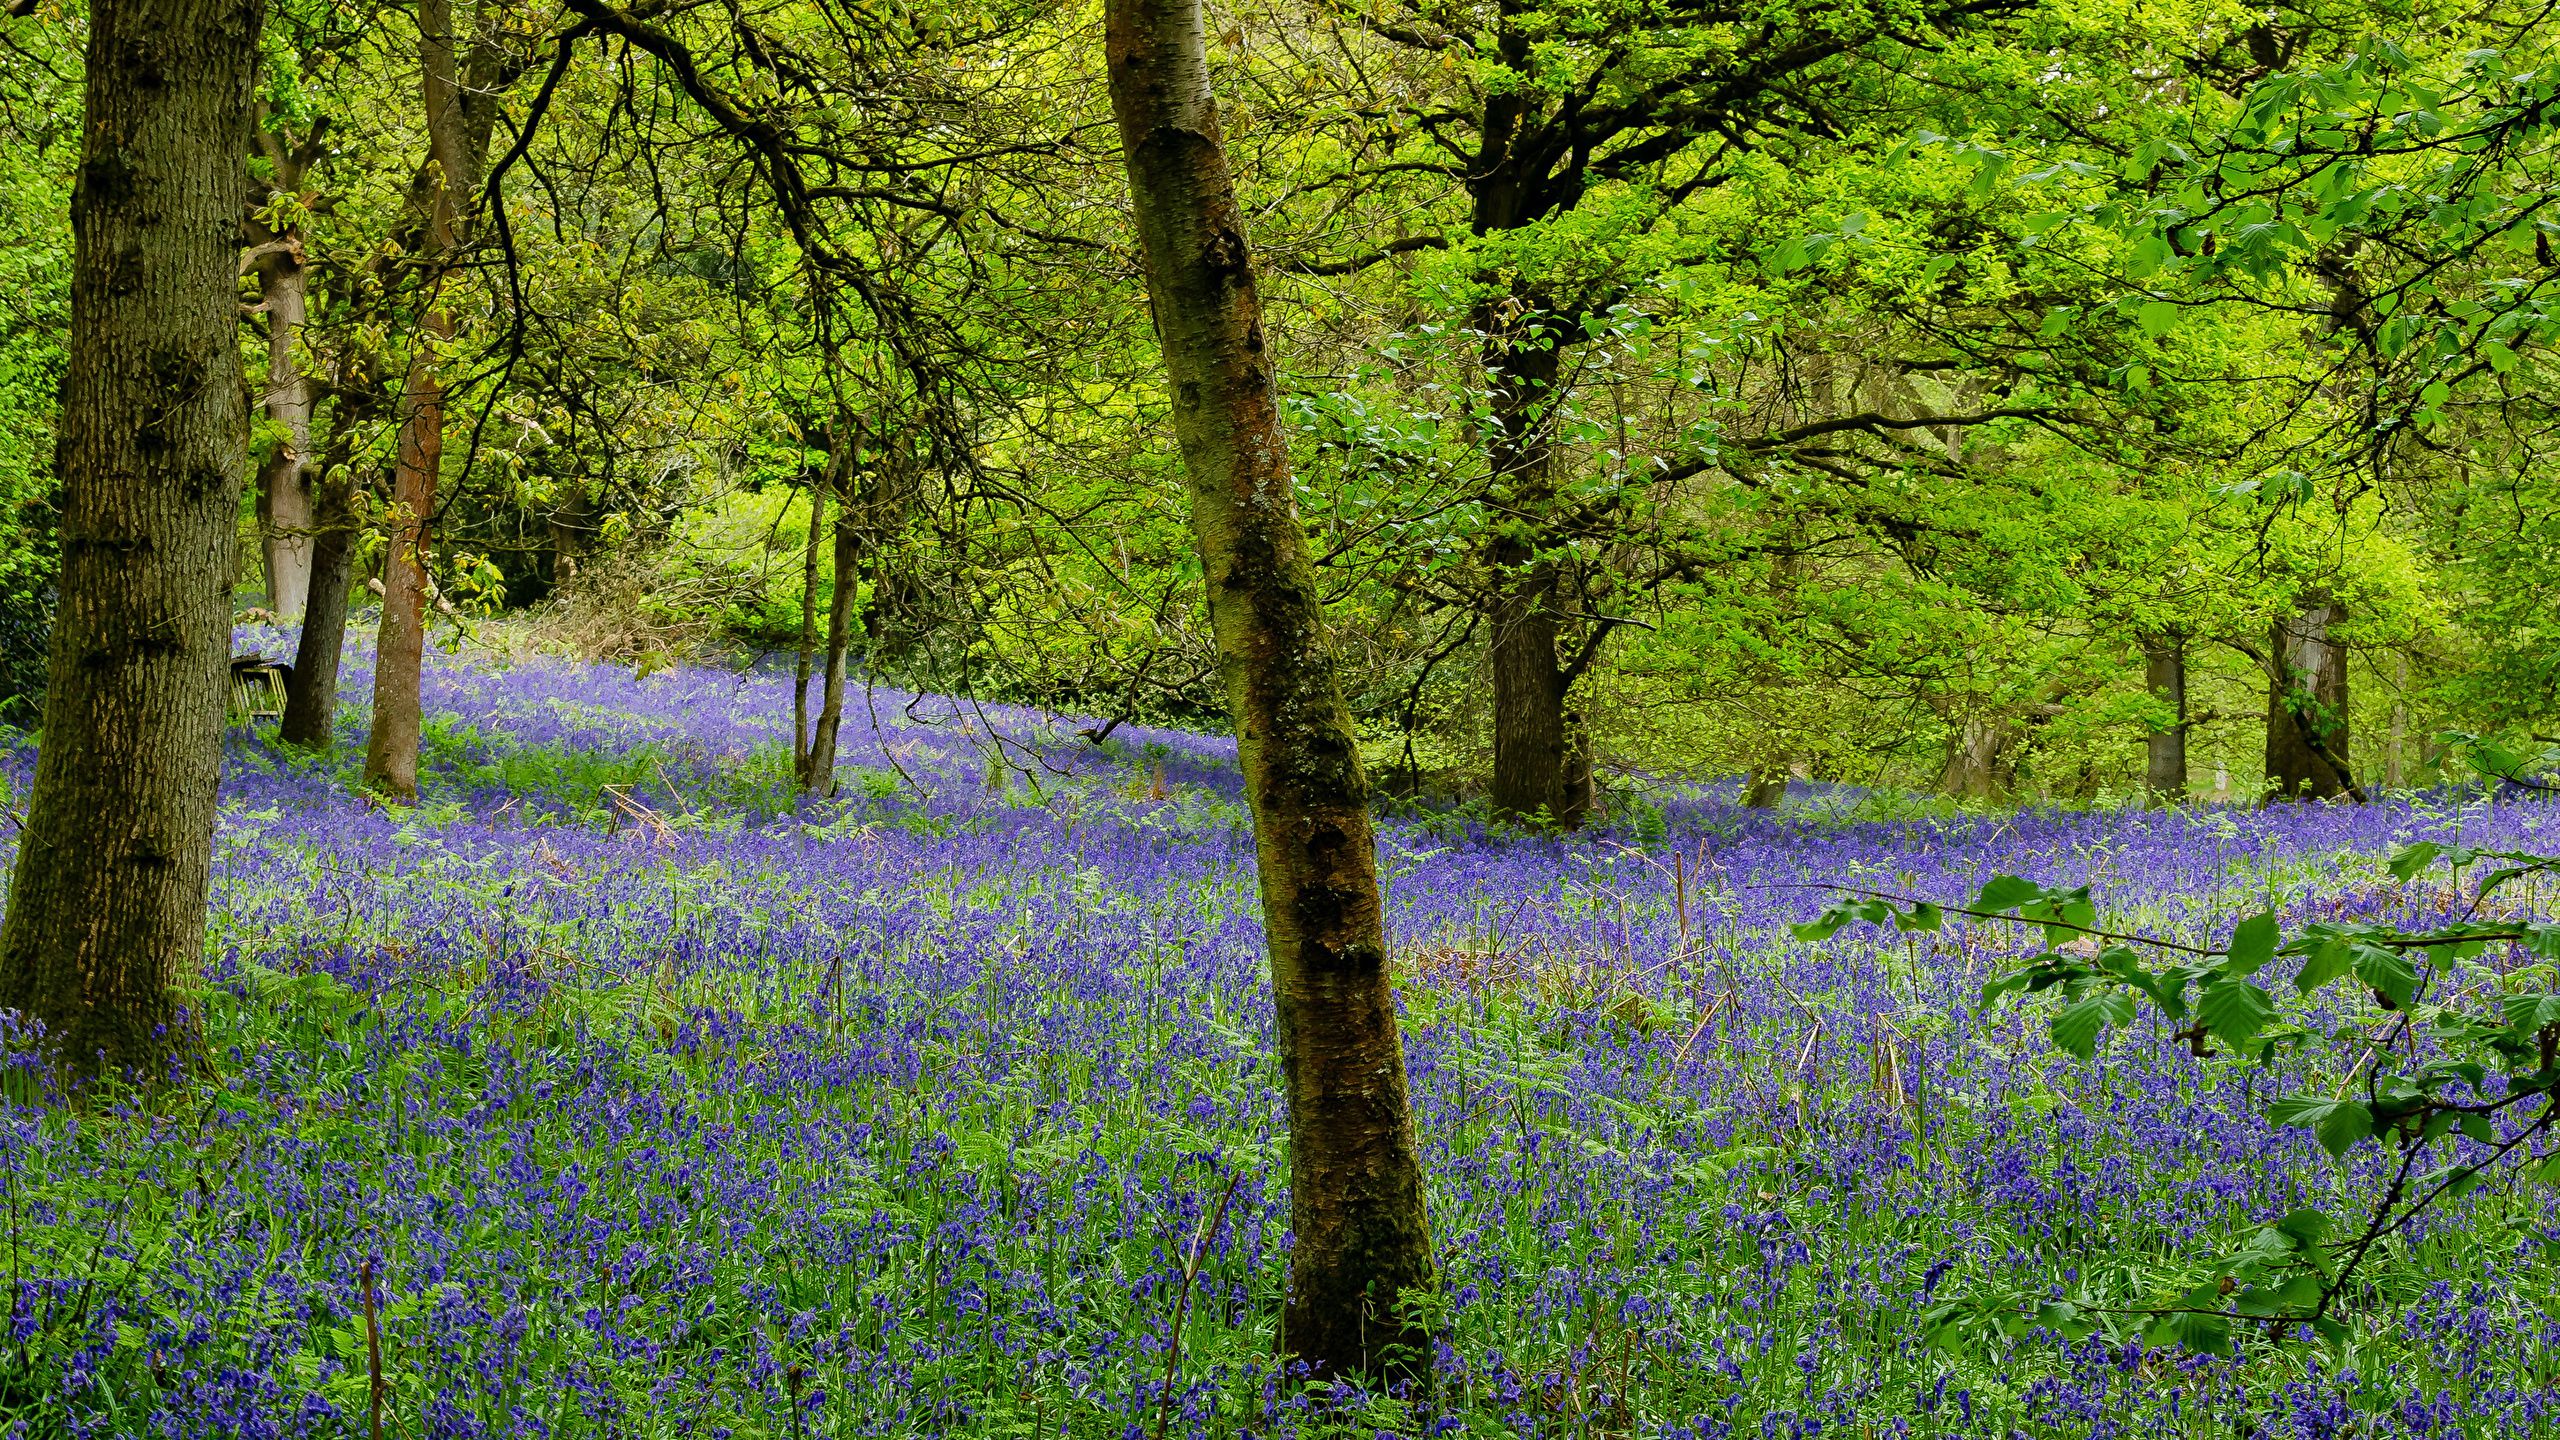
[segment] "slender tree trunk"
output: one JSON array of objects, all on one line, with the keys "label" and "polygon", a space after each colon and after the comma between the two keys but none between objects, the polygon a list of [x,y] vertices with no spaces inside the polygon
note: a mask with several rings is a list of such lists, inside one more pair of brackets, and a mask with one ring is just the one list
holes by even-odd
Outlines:
[{"label": "slender tree trunk", "polygon": [[2184,804],[2189,790],[2187,740],[2189,726],[2184,637],[2174,632],[2160,632],[2144,637],[2147,686],[2152,696],[2172,711],[2173,722],[2146,737],[2146,793],[2154,805]]},{"label": "slender tree trunk", "polygon": [[2334,627],[2344,620],[2344,608],[2333,601],[2316,599],[2290,618],[2278,620],[2271,629],[2269,660],[2270,684],[2265,768],[2272,785],[2270,799],[2330,799],[2346,794],[2360,801],[2365,797],[2351,775],[2348,718],[2348,682],[2345,651],[2334,641]]},{"label": "slender tree trunk", "polygon": [[492,105],[482,96],[477,119],[469,110],[458,70],[452,0],[418,0],[423,97],[432,173],[424,194],[424,243],[429,259],[427,291],[401,405],[401,421],[394,468],[392,534],[383,560],[385,593],[377,642],[372,720],[365,767],[366,782],[397,801],[416,798],[418,745],[422,724],[421,675],[430,582],[429,547],[442,461],[444,394],[439,367],[457,328],[440,292],[460,250],[463,208],[476,190]]},{"label": "slender tree trunk", "polygon": [[322,482],[318,492],[308,598],[279,733],[280,740],[323,750],[333,744],[333,725],[357,538],[352,479],[342,472]]},{"label": "slender tree trunk", "polygon": [[[377,637],[372,713],[365,767],[366,783],[393,799],[413,802],[417,794],[417,757],[422,724],[421,680],[428,599],[428,529],[435,505],[441,461],[443,420],[442,388],[433,357],[423,354],[410,363],[394,466],[392,528],[383,558],[384,595]],[[421,326],[425,338],[444,338],[450,330],[437,315]]]},{"label": "slender tree trunk", "polygon": [[1189,489],[1190,513],[1255,831],[1283,1081],[1290,1126],[1293,1251],[1279,1344],[1321,1375],[1400,1369],[1428,1376],[1430,1336],[1412,1304],[1433,1285],[1430,1237],[1383,931],[1366,781],[1334,668],[1317,585],[1297,512],[1251,260],[1209,85],[1199,0],[1105,0],[1109,77]]},{"label": "slender tree trunk", "polygon": [[860,519],[852,491],[859,468],[852,455],[853,439],[848,427],[839,429],[837,440],[840,453],[830,467],[839,485],[832,554],[834,581],[829,602],[821,707],[812,736],[805,790],[816,795],[833,795],[835,788],[834,772],[843,711],[850,635],[860,567]]},{"label": "slender tree trunk", "polygon": [[201,961],[228,668],[238,509],[247,456],[247,384],[236,339],[239,203],[263,0],[96,0],[88,10],[83,156],[73,200],[72,318],[56,459],[63,488],[59,593],[36,773],[0,939],[0,1004],[41,1022],[75,1079],[129,1068],[154,1081],[191,1052],[195,1040],[172,984]]},{"label": "slender tree trunk", "polygon": [[284,428],[286,437],[262,464],[258,478],[258,512],[269,607],[283,620],[301,615],[307,603],[313,566],[315,516],[308,471],[317,388],[302,364],[302,334],[307,318],[307,276],[299,257],[299,230],[278,238],[288,249],[269,253],[259,264],[269,332],[268,373],[263,400],[266,417]]},{"label": "slender tree trunk", "polygon": [[811,737],[808,720],[808,688],[812,673],[817,642],[816,625],[816,587],[818,582],[826,495],[833,478],[836,461],[832,454],[823,472],[809,476],[810,518],[805,552],[799,640],[795,666],[794,699],[794,749],[795,777],[802,790],[811,788]]},{"label": "slender tree trunk", "polygon": [[[1572,741],[1566,710],[1568,682],[1557,651],[1562,635],[1556,604],[1558,577],[1551,562],[1537,555],[1536,526],[1552,505],[1552,452],[1546,429],[1557,365],[1555,350],[1498,339],[1487,344],[1485,362],[1492,380],[1493,397],[1488,450],[1499,507],[1505,518],[1488,549],[1491,610],[1489,622],[1494,738],[1491,798],[1498,813],[1515,820],[1537,820],[1568,827],[1579,823],[1581,810],[1567,783]],[[1499,323],[1488,314],[1480,323],[1490,327]]]},{"label": "slender tree trunk", "polygon": [[2397,660],[2394,698],[2390,715],[2386,754],[2385,785],[2392,790],[2398,790],[2406,784],[2404,750],[2407,716],[2408,658],[2403,654]]}]

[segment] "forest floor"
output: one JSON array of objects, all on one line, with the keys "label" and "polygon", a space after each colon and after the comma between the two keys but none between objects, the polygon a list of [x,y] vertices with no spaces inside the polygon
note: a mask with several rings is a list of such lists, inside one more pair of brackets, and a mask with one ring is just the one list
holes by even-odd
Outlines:
[{"label": "forest floor", "polygon": [[2207,936],[2276,898],[2300,914],[2398,913],[2452,898],[2389,881],[2379,857],[2421,835],[2552,845],[2549,806],[2453,799],[2250,812],[2020,814],[1881,822],[1827,811],[1745,812],[1710,790],[1628,808],[1632,822],[1571,840],[1506,838],[1462,822],[1389,821],[1382,840],[1417,1114],[1446,1289],[1437,1397],[1319,1395],[1274,1376],[1271,1327],[1287,1258],[1285,1168],[1254,887],[1228,744],[1126,727],[1102,750],[1039,715],[901,695],[855,696],[839,800],[790,802],[787,680],[696,668],[655,675],[470,653],[431,657],[425,803],[386,810],[350,785],[355,744],[315,761],[236,735],[224,782],[209,969],[198,991],[211,1074],[153,1101],[48,1108],[28,1064],[7,1070],[8,1260],[16,1326],[0,1407],[31,1435],[368,1435],[432,1436],[2107,1435],[2403,1436],[2560,1434],[2560,1226],[2549,1187],[2493,1182],[2386,1249],[2337,1343],[2251,1333],[2227,1356],[2145,1343],[2139,1317],[1943,1350],[1924,1343],[1932,1304],[1987,1281],[2082,1298],[2155,1288],[2200,1253],[2304,1203],[2356,1211],[2376,1177],[2262,1118],[2267,1076],[2137,1025],[2084,1064],[2053,1050],[2039,999],[1981,1005],[1981,984],[2029,947],[1993,924],[1900,938],[1856,925],[1817,945],[1788,936],[1837,881],[1955,900],[1996,872],[2093,885],[2111,917],[2167,935]]}]

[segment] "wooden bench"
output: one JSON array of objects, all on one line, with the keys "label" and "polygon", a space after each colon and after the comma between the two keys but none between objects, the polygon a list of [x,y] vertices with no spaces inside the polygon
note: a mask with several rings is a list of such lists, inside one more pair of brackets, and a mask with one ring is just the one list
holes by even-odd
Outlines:
[{"label": "wooden bench", "polygon": [[233,658],[230,663],[230,698],[226,719],[231,725],[248,725],[261,718],[280,718],[285,710],[291,666],[284,662],[252,654]]}]

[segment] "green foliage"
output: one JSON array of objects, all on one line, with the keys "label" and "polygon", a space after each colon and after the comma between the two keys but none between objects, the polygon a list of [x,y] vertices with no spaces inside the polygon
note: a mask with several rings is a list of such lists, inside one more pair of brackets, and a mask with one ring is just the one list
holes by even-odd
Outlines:
[{"label": "green foliage", "polygon": [[[2216,1043],[2239,1060],[2266,1065],[2283,1052],[2324,1043],[2354,1057],[2334,1085],[2269,1095],[2264,1110],[2273,1125],[2306,1129],[2330,1156],[2344,1161],[2366,1147],[2383,1151],[2367,1213],[2350,1236],[2329,1239],[2336,1223],[2318,1211],[2300,1210],[2251,1234],[2236,1250],[2198,1261],[2198,1280],[2174,1294],[2124,1298],[2123,1312],[2153,1314],[2152,1334],[2209,1354],[2229,1354],[2233,1326],[2251,1321],[2300,1322],[2332,1342],[2346,1335],[2335,1312],[2379,1240],[2405,1229],[2428,1209],[2535,1155],[2537,1139],[2560,1131],[2560,923],[2470,918],[2507,886],[2560,872],[2560,858],[2423,841],[2398,850],[2385,867],[2402,886],[2416,884],[2440,863],[2451,871],[2467,918],[2415,927],[2384,920],[2293,921],[2272,909],[2242,919],[2219,948],[2103,929],[2087,886],[2064,891],[2006,874],[1987,881],[1969,906],[1944,908],[1863,891],[1794,929],[1800,938],[1823,939],[1854,920],[1908,930],[1939,928],[1948,913],[2023,925],[2042,938],[2042,952],[1984,986],[1986,1007],[2008,995],[2057,994],[2048,1026],[2054,1046],[2086,1063],[2100,1054],[2106,1033],[2133,1025],[2145,1005],[2204,1057]],[[1949,1299],[1932,1315],[1933,1335],[1950,1345],[2035,1322],[2070,1333],[2078,1315],[1992,1284]],[[2290,1012],[2251,978],[2282,959],[2297,962],[2292,989],[2304,1004]],[[2522,949],[2532,963],[2488,969],[2471,963],[2493,946]]]}]

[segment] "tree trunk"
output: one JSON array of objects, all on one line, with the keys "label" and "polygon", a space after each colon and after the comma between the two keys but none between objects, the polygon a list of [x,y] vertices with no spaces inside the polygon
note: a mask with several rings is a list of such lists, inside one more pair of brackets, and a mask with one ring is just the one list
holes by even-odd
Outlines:
[{"label": "tree trunk", "polygon": [[2272,799],[2331,799],[2345,794],[2362,801],[2364,795],[2352,778],[2348,726],[2348,683],[2345,652],[2334,640],[2333,629],[2345,617],[2342,605],[2321,598],[2304,606],[2293,618],[2277,620],[2271,629],[2269,659],[2270,683],[2265,767]]},{"label": "tree trunk", "polygon": [[[1491,796],[1496,812],[1510,819],[1574,826],[1582,812],[1567,784],[1572,739],[1566,713],[1568,680],[1558,654],[1562,626],[1555,605],[1558,577],[1552,564],[1537,554],[1536,525],[1552,504],[1552,452],[1546,425],[1557,371],[1555,350],[1501,339],[1488,342],[1485,357],[1493,394],[1488,450],[1501,524],[1489,547],[1489,654],[1494,704],[1494,753]],[[1489,311],[1480,324],[1498,324]]]},{"label": "tree trunk", "polygon": [[546,527],[552,555],[551,583],[555,591],[570,584],[577,575],[595,530],[593,501],[581,484],[571,481],[571,488],[558,500],[547,517]]},{"label": "tree trunk", "polygon": [[418,0],[421,74],[431,173],[423,194],[426,295],[404,390],[394,471],[392,529],[383,564],[385,593],[377,641],[373,711],[365,769],[366,782],[394,800],[414,801],[417,791],[417,751],[422,722],[421,673],[430,588],[429,543],[441,471],[444,395],[439,366],[457,328],[441,294],[461,246],[463,209],[477,189],[494,107],[494,87],[487,76],[474,75],[473,97],[460,82],[451,0]]},{"label": "tree trunk", "polygon": [[1939,786],[1941,792],[1952,798],[1969,801],[1990,801],[2005,798],[2008,777],[2003,761],[2013,739],[2006,724],[1997,718],[1970,714],[1952,728],[1946,740],[1945,762]]},{"label": "tree trunk", "polygon": [[1743,798],[1745,807],[1756,809],[1773,809],[1783,802],[1788,793],[1790,776],[1789,771],[1782,765],[1777,767],[1755,771],[1748,778]]},{"label": "tree trunk", "polygon": [[201,962],[229,658],[238,505],[246,467],[248,394],[236,336],[239,203],[263,0],[96,0],[89,9],[82,158],[72,205],[74,249],[68,362],[58,434],[61,570],[38,761],[0,942],[0,1004],[42,1023],[74,1079],[128,1069],[156,1081],[191,1052],[195,1040],[172,983]]},{"label": "tree trunk", "polygon": [[[384,594],[377,639],[372,713],[365,767],[365,782],[396,801],[414,801],[417,795],[417,757],[422,724],[421,678],[427,609],[429,524],[435,503],[441,464],[443,416],[442,389],[432,357],[423,353],[411,362],[401,406],[402,415],[394,468],[391,531],[383,560]],[[449,335],[450,326],[437,314],[422,324],[422,343]]]},{"label": "tree trunk", "polygon": [[805,553],[799,641],[795,667],[794,700],[794,747],[795,777],[802,790],[810,789],[811,736],[808,723],[807,698],[817,644],[815,591],[818,581],[826,494],[833,477],[835,462],[832,456],[824,470],[808,477],[810,489],[810,519]]},{"label": "tree trunk", "polygon": [[287,432],[261,466],[258,478],[258,514],[269,607],[280,619],[292,619],[305,611],[314,563],[314,507],[308,475],[316,386],[302,364],[302,334],[307,318],[307,276],[299,256],[300,233],[296,230],[278,238],[286,248],[262,257],[259,270],[269,331],[268,373],[263,400],[266,417]]},{"label": "tree trunk", "polygon": [[821,707],[811,739],[804,790],[822,796],[834,794],[834,772],[842,718],[850,633],[860,565],[860,521],[852,492],[858,465],[853,453],[854,439],[849,427],[840,427],[836,437],[838,452],[830,464],[838,489],[832,556],[834,581],[829,602]]},{"label": "tree trunk", "polygon": [[307,605],[288,688],[287,704],[279,729],[280,740],[317,749],[330,748],[358,529],[353,506],[354,485],[343,469],[319,487]]},{"label": "tree trunk", "polygon": [[2168,726],[2150,733],[2146,741],[2146,792],[2153,805],[2184,804],[2189,792],[2187,737],[2189,730],[2184,637],[2174,632],[2161,632],[2144,637],[2146,680],[2151,695],[2170,710],[2174,718]]},{"label": "tree trunk", "polygon": [[1367,789],[1296,507],[1251,261],[1209,86],[1199,0],[1105,0],[1109,77],[1189,489],[1190,516],[1252,816],[1275,1001],[1276,1038],[1291,1131],[1292,1269],[1279,1345],[1321,1376],[1394,1370],[1428,1376],[1431,1338],[1413,1303],[1432,1287],[1431,1247],[1382,921]]}]

